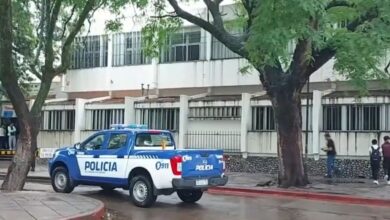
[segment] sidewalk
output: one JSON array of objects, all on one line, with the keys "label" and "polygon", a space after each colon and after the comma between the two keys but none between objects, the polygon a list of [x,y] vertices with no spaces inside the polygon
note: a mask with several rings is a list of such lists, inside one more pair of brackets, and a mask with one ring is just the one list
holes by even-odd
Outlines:
[{"label": "sidewalk", "polygon": [[[364,198],[383,199],[390,200],[390,186],[385,184],[387,183],[384,180],[380,181],[380,185],[376,185],[372,183],[372,180],[368,179],[361,179],[341,178],[327,179],[323,177],[310,177],[311,184],[304,188],[295,188],[283,189],[283,191],[301,191],[315,193],[321,193],[337,195],[344,195],[364,197]],[[277,185],[273,185],[266,187],[260,187],[255,185],[260,184],[270,181],[276,182],[276,176],[272,176],[263,174],[235,173],[229,173],[229,181],[227,187],[238,188],[258,189],[259,190],[269,189],[270,190],[277,189]]]},{"label": "sidewalk", "polygon": [[[264,190],[277,190],[283,192],[299,192],[316,193],[336,195],[353,196],[376,199],[381,199],[390,200],[390,186],[386,185],[384,180],[380,181],[381,184],[379,186],[372,183],[372,181],[368,179],[345,179],[341,178],[327,179],[323,177],[310,177],[311,184],[304,188],[297,188],[281,189],[276,186],[276,176],[258,173],[227,173],[229,180],[225,188],[239,189],[248,190],[246,189],[263,191]],[[29,178],[36,180],[48,180],[49,174],[46,166],[37,166],[35,172],[29,172]],[[5,174],[7,170],[3,168],[4,169],[0,169],[0,177]],[[271,182],[270,186],[266,186],[262,187],[257,185],[262,185],[267,182]]]},{"label": "sidewalk", "polygon": [[0,220],[17,219],[29,220],[74,219],[102,219],[105,212],[104,204],[100,201],[82,196],[71,194],[73,195],[32,191],[23,191],[10,193],[4,192],[0,192]]}]

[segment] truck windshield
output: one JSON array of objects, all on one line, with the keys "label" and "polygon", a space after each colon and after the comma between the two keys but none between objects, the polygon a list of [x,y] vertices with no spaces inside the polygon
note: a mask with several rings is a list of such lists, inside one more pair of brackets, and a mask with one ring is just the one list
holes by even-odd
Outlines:
[{"label": "truck windshield", "polygon": [[138,133],[136,137],[136,146],[149,146],[147,147],[154,146],[158,147],[166,145],[165,146],[167,147],[170,146],[173,146],[173,142],[171,138],[171,135],[166,133]]}]

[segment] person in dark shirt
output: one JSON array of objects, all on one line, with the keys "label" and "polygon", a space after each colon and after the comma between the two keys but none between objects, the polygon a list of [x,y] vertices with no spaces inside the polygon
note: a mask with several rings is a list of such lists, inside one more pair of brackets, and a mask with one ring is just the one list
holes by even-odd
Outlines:
[{"label": "person in dark shirt", "polygon": [[385,136],[384,139],[385,142],[382,144],[381,149],[382,147],[383,159],[384,159],[383,164],[385,172],[385,174],[387,177],[387,184],[390,185],[390,138],[389,136]]},{"label": "person in dark shirt", "polygon": [[330,134],[326,132],[325,137],[325,138],[327,142],[327,146],[321,149],[327,153],[327,172],[326,177],[331,178],[332,178],[333,173],[334,169],[335,158],[336,156],[336,151],[334,142],[331,138]]}]

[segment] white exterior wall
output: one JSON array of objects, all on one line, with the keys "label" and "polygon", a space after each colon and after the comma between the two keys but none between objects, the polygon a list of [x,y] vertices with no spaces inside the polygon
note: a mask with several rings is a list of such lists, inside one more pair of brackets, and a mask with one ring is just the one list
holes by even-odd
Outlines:
[{"label": "white exterior wall", "polygon": [[74,132],[70,131],[40,131],[37,138],[38,148],[57,148],[71,146],[74,144],[73,141]]},{"label": "white exterior wall", "polygon": [[[105,91],[126,90],[139,90],[143,82],[145,86],[148,84],[153,85],[157,85],[159,89],[175,88],[198,87],[232,86],[253,85],[259,85],[260,83],[257,72],[253,69],[251,74],[241,74],[240,69],[245,66],[246,61],[243,59],[225,59],[225,60],[186,62],[180,62],[164,64],[156,64],[156,77],[152,64],[146,65],[141,65],[117,67],[106,67],[87,69],[69,70],[66,76],[66,82],[65,92]],[[310,82],[323,82],[329,79],[334,80],[335,78],[332,72],[331,60],[329,64],[325,65],[311,76]],[[110,53],[108,59],[111,59]]]},{"label": "white exterior wall", "polygon": [[[206,61],[164,63],[152,62],[152,64],[115,67],[111,67],[112,55],[112,38],[108,37],[108,66],[97,68],[69,70],[66,76],[62,79],[66,81],[63,92],[107,91],[126,90],[139,90],[142,83],[151,85],[151,89],[179,88],[194,87],[227,86],[256,85],[260,84],[257,72],[253,69],[249,74],[242,75],[239,70],[248,65],[246,59],[235,59],[211,60],[211,49],[212,41],[206,31],[202,30],[201,50],[199,54],[205,54]],[[106,11],[98,10],[95,14],[90,30],[89,35],[104,35],[108,33],[105,30],[105,24],[107,20],[115,18],[115,16]],[[133,8],[124,9],[126,15],[123,24],[122,33],[128,32],[141,31],[144,22],[140,16],[135,14]],[[310,82],[320,82],[332,80],[341,79],[340,77],[336,77],[333,70],[333,60],[331,60],[315,73],[311,77]],[[190,2],[182,7],[197,15],[201,15],[205,18],[205,8],[203,2]],[[230,19],[234,14],[234,10],[228,5],[232,4],[233,0],[229,0],[222,3],[222,11],[226,14],[223,18]],[[184,21],[183,27],[194,26],[188,22]]]}]

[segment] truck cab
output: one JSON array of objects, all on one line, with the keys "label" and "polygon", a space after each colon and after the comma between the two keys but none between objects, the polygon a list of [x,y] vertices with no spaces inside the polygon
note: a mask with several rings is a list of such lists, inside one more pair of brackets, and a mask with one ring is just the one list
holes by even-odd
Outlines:
[{"label": "truck cab", "polygon": [[99,186],[104,190],[111,190],[118,188],[129,190],[130,197],[134,204],[141,207],[149,207],[153,205],[158,195],[169,195],[176,192],[182,201],[190,203],[198,201],[202,196],[203,192],[209,187],[226,185],[228,178],[224,175],[225,165],[222,150],[185,150],[177,149],[172,134],[168,131],[147,129],[146,125],[113,125],[110,130],[99,131],[92,135],[84,141],[73,146],[57,150],[49,162],[49,170],[53,189],[57,192],[70,194],[77,185],[88,185]]}]

